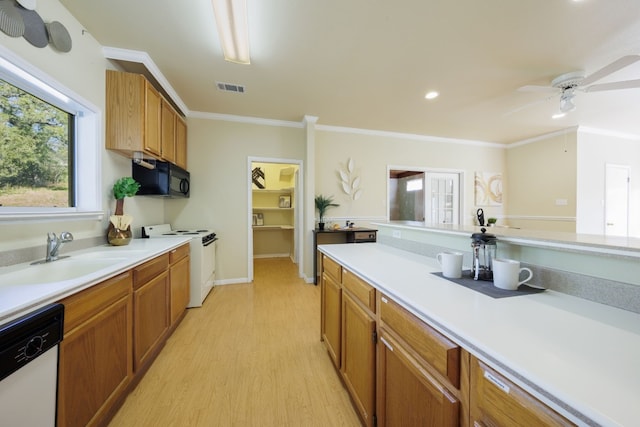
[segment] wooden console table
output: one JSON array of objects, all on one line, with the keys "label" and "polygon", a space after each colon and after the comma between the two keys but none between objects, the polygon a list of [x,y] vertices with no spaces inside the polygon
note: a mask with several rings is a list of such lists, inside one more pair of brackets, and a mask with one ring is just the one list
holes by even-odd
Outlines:
[{"label": "wooden console table", "polygon": [[377,230],[363,227],[350,227],[352,228],[328,229],[321,230],[317,229],[313,230],[314,240],[314,283],[318,284],[318,266],[320,262],[319,258],[319,254],[317,250],[317,245],[330,244],[340,244],[366,242],[376,242],[377,238]]}]

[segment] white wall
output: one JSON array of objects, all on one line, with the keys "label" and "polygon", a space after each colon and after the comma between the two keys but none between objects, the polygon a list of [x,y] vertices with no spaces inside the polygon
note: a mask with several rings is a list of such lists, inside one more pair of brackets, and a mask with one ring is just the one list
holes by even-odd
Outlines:
[{"label": "white wall", "polygon": [[176,227],[195,226],[213,228],[220,239],[218,243],[216,281],[243,281],[248,277],[248,234],[250,230],[248,220],[249,173],[247,163],[249,157],[263,157],[305,161],[305,130],[301,127],[274,126],[231,122],[201,118],[188,118],[188,168],[191,174],[192,187],[191,198],[183,200],[166,200],[165,205],[166,216]]},{"label": "white wall", "polygon": [[[576,131],[572,130],[514,144],[506,150],[507,172],[505,178],[505,188],[508,195],[508,225],[533,230],[546,230],[575,232],[576,202]],[[557,200],[566,200],[566,205],[557,204]]]},{"label": "white wall", "polygon": [[608,163],[613,164],[630,166],[629,235],[633,237],[640,237],[640,144],[637,140],[585,130],[578,130],[577,153],[577,233],[594,234],[604,234],[605,165]]},{"label": "white wall", "polygon": [[[387,167],[391,165],[463,172],[461,210],[464,224],[472,224],[475,217],[476,208],[474,200],[474,175],[475,171],[504,172],[505,150],[498,145],[486,143],[461,143],[433,138],[419,138],[376,132],[358,133],[341,130],[321,129],[316,136],[315,164],[316,170],[316,194],[333,195],[335,200],[340,206],[329,210],[326,215],[329,221],[334,220],[341,222],[346,219],[354,219],[357,225],[367,225],[370,220],[386,220],[388,199],[387,192]],[[339,169],[345,170],[349,158],[353,159],[355,166],[354,174],[361,178],[362,197],[354,201],[342,191],[340,182]],[[486,216],[501,216],[504,207],[484,208]]]}]

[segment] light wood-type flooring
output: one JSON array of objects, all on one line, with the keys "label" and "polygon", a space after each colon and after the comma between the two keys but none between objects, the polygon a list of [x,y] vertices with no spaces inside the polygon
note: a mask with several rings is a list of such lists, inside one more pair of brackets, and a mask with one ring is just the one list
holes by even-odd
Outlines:
[{"label": "light wood-type flooring", "polygon": [[216,286],[201,308],[190,309],[148,372],[110,423],[110,427],[131,426],[296,426],[348,427],[361,425],[344,388],[319,338],[320,306],[320,287],[307,284],[297,277],[297,267],[288,258],[255,260],[253,284]]}]

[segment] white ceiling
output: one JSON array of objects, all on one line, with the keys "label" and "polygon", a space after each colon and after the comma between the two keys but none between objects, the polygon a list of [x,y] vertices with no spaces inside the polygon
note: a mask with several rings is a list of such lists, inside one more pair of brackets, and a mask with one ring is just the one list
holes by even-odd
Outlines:
[{"label": "white ceiling", "polygon": [[[379,0],[248,0],[252,64],[247,66],[223,61],[210,0],[60,0],[101,45],[147,52],[190,111],[228,114],[300,122],[305,114],[319,117],[318,124],[495,142],[512,142],[574,126],[583,126],[640,136],[640,89],[580,93],[575,101],[577,109],[559,121],[549,118],[558,108],[558,97],[544,101],[546,94],[516,91],[523,85],[547,85],[560,74],[582,69],[588,75],[624,55],[640,54],[640,3],[636,0],[400,0],[394,2]],[[640,61],[599,82],[640,79]],[[246,85],[244,95],[220,92],[215,85],[216,81]],[[432,102],[423,99],[427,90],[438,90],[442,95]]]}]

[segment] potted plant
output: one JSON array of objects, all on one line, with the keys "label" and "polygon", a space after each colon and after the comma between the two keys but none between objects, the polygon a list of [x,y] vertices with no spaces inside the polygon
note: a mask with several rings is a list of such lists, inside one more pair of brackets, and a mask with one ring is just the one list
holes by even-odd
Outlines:
[{"label": "potted plant", "polygon": [[495,226],[496,221],[497,223],[497,218],[491,217],[487,219],[488,226]]},{"label": "potted plant", "polygon": [[318,227],[320,230],[324,230],[324,217],[326,210],[330,207],[337,207],[340,205],[333,203],[333,196],[326,197],[322,195],[317,195],[315,198],[315,206],[319,213],[319,222]]},{"label": "potted plant", "polygon": [[116,201],[116,205],[115,214],[111,216],[107,234],[107,239],[110,244],[119,246],[128,244],[132,238],[132,234],[130,226],[133,218],[129,215],[124,215],[123,209],[125,197],[133,197],[138,191],[140,187],[139,183],[130,177],[122,177],[116,181],[113,187],[113,194]]}]

